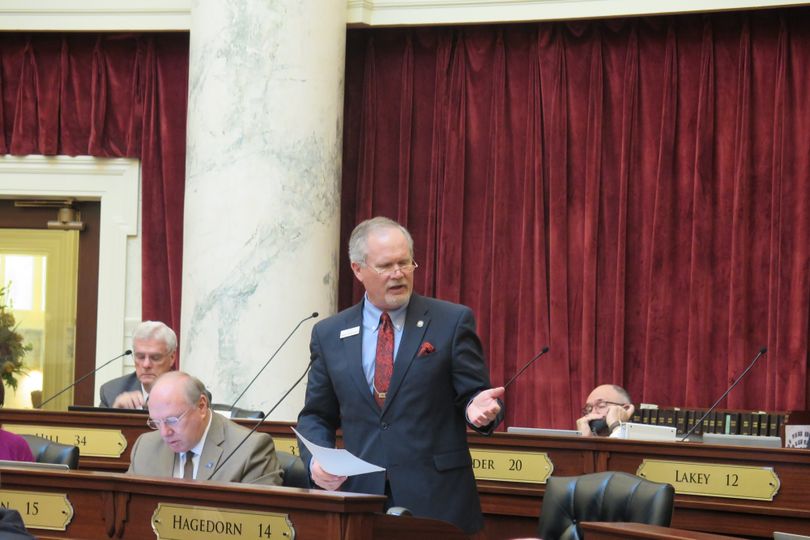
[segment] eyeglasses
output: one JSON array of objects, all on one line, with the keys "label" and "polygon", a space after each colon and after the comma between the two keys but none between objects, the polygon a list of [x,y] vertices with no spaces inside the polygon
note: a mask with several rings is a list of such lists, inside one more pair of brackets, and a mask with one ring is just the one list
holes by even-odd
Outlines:
[{"label": "eyeglasses", "polygon": [[161,425],[165,425],[169,428],[173,428],[177,426],[183,417],[189,412],[196,407],[191,407],[184,412],[178,416],[173,416],[162,419],[156,419],[148,418],[146,423],[148,427],[154,430],[160,429]]},{"label": "eyeglasses", "polygon": [[154,354],[150,354],[135,352],[134,355],[134,359],[136,363],[144,363],[148,359],[152,363],[159,363],[163,359],[168,356],[168,354],[158,353]]},{"label": "eyeglasses", "polygon": [[626,403],[620,403],[603,400],[597,400],[594,405],[587,404],[583,407],[581,411],[583,415],[589,414],[594,410],[598,413],[602,412],[610,405],[614,405],[623,406],[628,404]]},{"label": "eyeglasses", "polygon": [[390,278],[399,271],[405,274],[411,274],[419,266],[414,260],[404,263],[391,264],[382,266],[373,266],[364,263],[366,267],[373,269],[380,277]]}]

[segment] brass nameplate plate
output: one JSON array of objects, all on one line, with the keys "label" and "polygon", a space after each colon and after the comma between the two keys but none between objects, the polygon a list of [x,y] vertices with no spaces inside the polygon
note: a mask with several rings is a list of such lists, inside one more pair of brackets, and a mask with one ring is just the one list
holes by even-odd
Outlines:
[{"label": "brass nameplate plate", "polygon": [[553,473],[553,465],[547,454],[542,452],[524,452],[511,450],[479,449],[471,449],[470,453],[472,457],[474,475],[477,480],[489,480],[507,482],[519,482],[541,484],[545,484],[548,477]]},{"label": "brass nameplate plate", "polygon": [[80,456],[86,456],[112,458],[119,458],[127,447],[127,441],[120,430],[112,429],[85,428],[75,427],[54,427],[30,425],[4,424],[3,429],[18,434],[36,435],[58,443],[74,445],[80,448]]},{"label": "brass nameplate plate", "polygon": [[17,510],[23,519],[26,528],[30,528],[65,531],[72,519],[74,512],[66,494],[59,494],[36,492],[0,490],[0,506]]},{"label": "brass nameplate plate", "polygon": [[275,444],[276,449],[290,453],[291,453],[297,456],[300,456],[297,439],[293,437],[273,436],[273,440]]},{"label": "brass nameplate plate", "polygon": [[637,470],[637,475],[652,481],[672,484],[678,494],[754,500],[772,501],[780,487],[780,481],[773,468],[749,466],[655,460],[645,459]]},{"label": "brass nameplate plate", "polygon": [[219,508],[159,503],[152,517],[152,527],[158,540],[217,540],[235,538],[251,540],[282,539],[294,540],[295,532],[287,514],[267,512],[243,511]]}]

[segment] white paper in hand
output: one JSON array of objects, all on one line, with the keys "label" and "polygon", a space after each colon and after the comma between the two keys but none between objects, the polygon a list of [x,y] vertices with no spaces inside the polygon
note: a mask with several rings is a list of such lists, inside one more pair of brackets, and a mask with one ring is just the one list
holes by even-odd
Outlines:
[{"label": "white paper in hand", "polygon": [[315,459],[326,472],[338,476],[351,476],[375,472],[385,471],[385,469],[376,465],[367,462],[355,456],[346,450],[342,449],[328,448],[317,445],[309,441],[293,428],[291,428]]}]

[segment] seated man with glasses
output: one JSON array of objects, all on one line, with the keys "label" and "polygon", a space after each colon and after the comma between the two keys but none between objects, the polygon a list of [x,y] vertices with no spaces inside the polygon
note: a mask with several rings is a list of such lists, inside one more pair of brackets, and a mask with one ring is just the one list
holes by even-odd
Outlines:
[{"label": "seated man with glasses", "polygon": [[277,485],[282,485],[282,474],[272,438],[267,433],[254,433],[247,437],[249,430],[210,410],[205,386],[196,378],[181,371],[171,371],[161,376],[154,385],[150,394],[148,426],[155,431],[141,435],[133,445],[128,473],[137,475]]},{"label": "seated man with glasses", "polygon": [[133,333],[133,354],[135,366],[135,372],[109,381],[100,387],[100,407],[111,408],[140,409],[144,408],[152,386],[157,378],[173,368],[177,346],[177,340],[175,332],[162,322],[154,321],[144,321],[138,325]]},{"label": "seated man with glasses", "polygon": [[609,436],[619,427],[621,422],[627,422],[633,415],[635,408],[627,391],[618,385],[605,384],[595,388],[588,397],[586,404],[582,411],[583,416],[576,421],[576,429],[584,436]]}]

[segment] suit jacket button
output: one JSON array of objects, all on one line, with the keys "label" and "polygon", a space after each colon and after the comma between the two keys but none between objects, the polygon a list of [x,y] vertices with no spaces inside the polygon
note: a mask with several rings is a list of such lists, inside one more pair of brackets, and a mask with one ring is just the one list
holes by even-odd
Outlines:
[{"label": "suit jacket button", "polygon": [[381,427],[383,430],[387,430],[389,428],[389,424],[387,422],[383,422],[381,423]]}]

